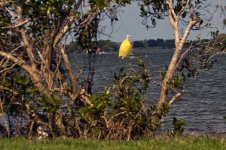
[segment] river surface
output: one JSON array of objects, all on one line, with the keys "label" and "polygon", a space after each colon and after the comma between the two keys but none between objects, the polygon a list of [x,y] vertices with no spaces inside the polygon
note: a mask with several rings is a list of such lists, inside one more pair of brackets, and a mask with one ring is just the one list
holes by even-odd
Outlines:
[{"label": "river surface", "polygon": [[[184,127],[186,132],[211,133],[221,133],[226,132],[226,121],[223,116],[226,116],[226,57],[220,57],[211,70],[201,72],[199,76],[194,79],[186,81],[185,86],[185,91],[184,95],[175,102],[170,109],[169,114],[166,118],[166,123],[163,128],[167,129],[172,128],[172,118],[176,117],[187,120],[187,124]],[[93,93],[101,92],[105,87],[111,84],[113,80],[114,74],[118,72],[120,68],[124,67],[128,68],[128,64],[136,65],[136,59],[122,60],[117,57],[117,52],[111,52],[101,55],[96,55],[95,59],[94,76]],[[164,70],[165,67],[168,63],[172,55],[173,50],[163,49],[151,49],[149,50],[134,50],[133,52],[135,56],[142,56],[143,59],[148,69],[152,75],[152,82],[148,92],[147,104],[153,103],[158,97],[160,88],[158,84],[160,79],[160,72]],[[88,55],[84,54],[70,54],[75,73],[79,68],[83,68],[83,75],[87,76],[88,72],[88,66],[89,62]],[[91,62],[94,64],[94,61]]]}]

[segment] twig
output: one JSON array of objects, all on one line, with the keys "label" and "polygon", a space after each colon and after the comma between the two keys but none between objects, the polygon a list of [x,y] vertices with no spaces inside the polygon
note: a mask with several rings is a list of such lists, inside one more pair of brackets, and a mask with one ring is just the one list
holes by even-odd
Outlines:
[{"label": "twig", "polygon": [[184,13],[186,9],[189,4],[190,0],[186,0],[186,4],[183,6],[182,7],[182,8],[179,13],[179,17],[180,16]]},{"label": "twig", "polygon": [[169,105],[173,104],[175,100],[181,96],[183,94],[184,90],[180,91],[182,92],[177,92],[177,94],[173,96],[169,102],[168,103]]},{"label": "twig", "polygon": [[14,64],[7,68],[2,69],[0,72],[1,73],[5,72],[7,70],[14,68],[17,64],[15,62]]},{"label": "twig", "polygon": [[17,15],[16,15],[6,7],[5,8],[9,13],[12,17],[17,17]]},{"label": "twig", "polygon": [[13,26],[3,27],[1,28],[4,29],[12,29],[17,28],[24,25],[25,24],[30,20],[28,19],[25,20],[21,22],[19,22],[19,24]]},{"label": "twig", "polygon": [[182,54],[178,62],[177,63],[176,67],[177,69],[179,65],[189,51],[191,51],[193,47],[192,48],[193,44],[192,42],[191,44],[187,50]]}]

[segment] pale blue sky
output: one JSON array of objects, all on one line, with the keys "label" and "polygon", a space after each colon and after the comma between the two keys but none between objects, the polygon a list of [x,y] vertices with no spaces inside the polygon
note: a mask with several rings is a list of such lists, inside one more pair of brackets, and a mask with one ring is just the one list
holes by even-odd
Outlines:
[{"label": "pale blue sky", "polygon": [[[162,38],[163,39],[171,39],[173,38],[173,34],[172,29],[169,23],[168,18],[165,19],[157,22],[157,27],[153,28],[147,30],[145,26],[141,24],[142,20],[142,19],[139,15],[140,10],[136,3],[131,4],[133,5],[128,5],[119,12],[119,21],[115,24],[114,25],[113,32],[112,32],[110,40],[117,42],[121,41],[125,38],[128,33],[132,36],[133,41],[137,40],[152,39]],[[194,31],[189,35],[189,39],[193,39],[198,35],[199,35],[203,38],[205,38],[209,36],[209,30],[205,30],[203,31]],[[106,31],[107,34],[111,33],[111,30],[109,25],[110,21],[108,20],[103,23],[104,25],[108,25]],[[225,4],[225,0],[214,0],[214,4],[215,3]],[[215,25],[219,25],[219,17],[218,20],[215,20]],[[225,28],[220,27],[221,32],[225,32]]]}]

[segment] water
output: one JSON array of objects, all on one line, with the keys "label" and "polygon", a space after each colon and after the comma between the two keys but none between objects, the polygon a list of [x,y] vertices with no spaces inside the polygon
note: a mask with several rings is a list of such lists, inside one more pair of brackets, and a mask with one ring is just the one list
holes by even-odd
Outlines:
[{"label": "water", "polygon": [[[206,132],[212,132],[219,133],[226,132],[226,120],[224,120],[224,116],[226,116],[226,57],[221,57],[210,71],[206,71],[202,72],[196,79],[187,81],[185,85],[185,89],[186,91],[184,95],[174,103],[170,109],[169,116],[166,117],[166,121],[165,128],[171,128],[172,118],[175,117],[181,118],[187,120],[187,124],[185,127],[185,131],[190,132],[192,131],[201,133]],[[149,96],[146,103],[151,103],[158,98],[160,86],[157,84],[160,79],[160,72],[164,70],[165,66],[169,63],[173,50],[161,49],[155,49],[151,50],[135,50],[134,53],[135,56],[142,56],[147,67],[151,73],[153,82],[148,92]],[[124,60],[119,59],[117,56],[117,52],[110,52],[103,55],[97,55],[96,60],[95,66],[94,83],[93,89],[94,93],[97,92],[101,92],[104,88],[112,83],[115,72],[118,72],[121,67],[127,67],[129,62]],[[88,56],[83,54],[76,55],[72,54],[70,57],[72,61],[72,64],[74,64],[75,72],[79,69],[76,68],[83,68],[83,72],[86,77],[88,70]],[[133,60],[128,60],[133,64],[135,64],[136,60],[132,59]]]}]

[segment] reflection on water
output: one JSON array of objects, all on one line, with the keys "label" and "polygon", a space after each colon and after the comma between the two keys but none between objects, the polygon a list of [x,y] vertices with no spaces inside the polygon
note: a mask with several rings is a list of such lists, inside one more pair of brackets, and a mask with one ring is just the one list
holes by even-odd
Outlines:
[{"label": "reflection on water", "polygon": [[[219,59],[211,70],[207,72],[203,72],[194,80],[190,80],[185,83],[186,91],[184,95],[179,99],[175,103],[171,108],[169,114],[166,119],[168,121],[166,125],[167,127],[171,127],[171,121],[173,116],[178,117],[187,120],[186,131],[209,132],[226,132],[226,122],[223,118],[226,114],[226,57]],[[116,52],[113,52],[102,55],[97,55],[95,63],[94,85],[93,89],[94,93],[102,91],[106,86],[112,83],[114,74],[116,72],[118,72],[121,67],[127,67],[131,64],[135,64],[136,60],[135,59],[127,60],[122,60],[118,58]],[[172,55],[172,50],[160,49],[146,51],[144,50],[135,50],[134,53],[135,56],[142,56],[144,61],[152,75],[153,82],[148,92],[149,98],[146,102],[151,103],[157,99],[159,92],[158,92],[160,88],[157,83],[160,79],[160,72],[164,70]],[[83,54],[79,54],[77,55],[71,55],[71,59],[74,65],[76,64],[74,72],[76,72],[78,67],[83,68],[84,75],[88,75],[88,56]]]}]

